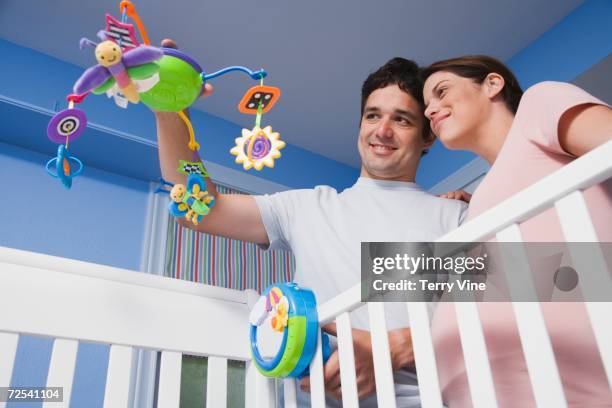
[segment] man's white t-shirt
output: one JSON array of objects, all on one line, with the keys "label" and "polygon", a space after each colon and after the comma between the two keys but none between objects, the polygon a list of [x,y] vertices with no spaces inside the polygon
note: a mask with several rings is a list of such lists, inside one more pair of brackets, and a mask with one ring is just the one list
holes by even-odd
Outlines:
[{"label": "man's white t-shirt", "polygon": [[[322,304],[335,296],[359,283],[361,279],[361,242],[431,242],[458,227],[467,212],[467,205],[461,201],[439,198],[425,192],[413,182],[386,181],[360,177],[354,185],[340,193],[328,186],[319,186],[313,189],[295,190],[255,197],[270,242],[269,249],[291,250],[296,260],[295,282],[314,291],[318,304]],[[389,330],[409,326],[406,308],[400,304],[386,303],[387,326]],[[354,328],[369,330],[366,307],[351,313],[351,321]],[[396,374],[396,382],[415,384],[414,377],[400,380]],[[414,384],[409,394],[414,395]]]}]

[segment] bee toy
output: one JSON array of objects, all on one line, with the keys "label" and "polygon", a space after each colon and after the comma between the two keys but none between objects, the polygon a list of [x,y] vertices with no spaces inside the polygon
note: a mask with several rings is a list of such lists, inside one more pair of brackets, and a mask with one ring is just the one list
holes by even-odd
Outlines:
[{"label": "bee toy", "polygon": [[176,217],[184,217],[195,225],[198,225],[202,218],[209,213],[210,208],[214,206],[215,201],[214,197],[207,192],[203,178],[196,174],[190,174],[187,179],[187,185],[179,184],[175,184],[170,191],[170,195],[171,201],[169,205],[169,209],[171,214]]}]

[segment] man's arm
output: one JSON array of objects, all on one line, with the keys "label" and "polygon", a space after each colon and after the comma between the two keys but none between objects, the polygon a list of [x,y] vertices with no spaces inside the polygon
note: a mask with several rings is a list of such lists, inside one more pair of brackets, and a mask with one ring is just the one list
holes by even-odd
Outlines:
[{"label": "man's arm", "polygon": [[[207,190],[215,196],[216,201],[214,206],[211,210],[197,226],[181,218],[177,221],[183,226],[202,232],[260,244],[268,244],[269,240],[257,205],[254,198],[248,195],[234,195],[218,194],[211,180],[207,178],[206,182]],[[177,172],[179,159],[192,161],[194,153],[187,147],[189,136],[186,126],[177,113],[169,112],[155,112],[157,129],[159,157],[162,177],[168,182],[186,184],[186,176]]]}]

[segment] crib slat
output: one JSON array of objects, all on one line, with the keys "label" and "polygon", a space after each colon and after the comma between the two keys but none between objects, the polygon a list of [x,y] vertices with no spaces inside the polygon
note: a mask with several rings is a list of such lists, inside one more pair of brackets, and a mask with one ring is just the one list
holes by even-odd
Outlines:
[{"label": "crib slat", "polygon": [[416,368],[418,375],[419,391],[421,399],[421,403],[424,408],[437,407],[442,407],[442,401],[438,376],[430,326],[430,321],[426,302],[409,302],[406,303],[410,320],[410,325]]},{"label": "crib slat", "polygon": [[[0,387],[9,387],[11,379],[17,348],[19,337],[17,334],[0,332]],[[6,402],[0,401],[0,408],[4,408],[6,406]]]},{"label": "crib slat", "polygon": [[182,354],[178,352],[164,351],[161,354],[159,377],[158,400],[158,407],[179,407],[180,401],[181,367],[182,369]]},{"label": "crib slat", "polygon": [[218,357],[209,357],[208,360],[207,387],[206,407],[227,407],[227,359]]},{"label": "crib slat", "polygon": [[492,408],[497,407],[497,402],[482,327],[480,321],[476,302],[456,302],[455,307],[462,348],[464,353],[466,370],[470,389],[473,406],[476,408]]},{"label": "crib slat", "polygon": [[371,334],[373,358],[375,375],[376,391],[378,406],[383,407],[396,408],[395,391],[389,344],[385,318],[384,303],[378,302],[372,302],[367,304]]},{"label": "crib slat", "polygon": [[154,402],[155,395],[158,352],[156,351],[140,349],[136,351],[136,375],[134,387],[134,406],[139,407],[152,407]]},{"label": "crib slat", "polygon": [[609,383],[611,390],[612,388],[612,351],[610,346],[612,343],[612,327],[610,327],[610,316],[612,312],[610,309],[610,303],[606,302],[586,302],[586,306],[590,319],[596,341]]},{"label": "crib slat", "polygon": [[356,375],[352,331],[349,312],[345,312],[336,317],[336,323],[338,339],[338,348],[340,368],[341,384],[342,397],[343,407],[358,407],[358,393],[356,379]]},{"label": "crib slat", "polygon": [[297,408],[297,395],[296,380],[293,378],[287,378],[283,380],[284,392],[284,408]]},{"label": "crib slat", "polygon": [[249,361],[246,363],[245,384],[245,408],[255,408],[258,406],[257,399],[257,391],[258,389],[257,384],[258,376],[261,376],[257,371],[253,363]]},{"label": "crib slat", "polygon": [[[612,284],[606,262],[601,249],[598,245],[591,244],[580,248],[570,245],[569,249],[571,257],[579,277],[580,287],[588,300],[590,293],[602,293],[607,294],[612,293]],[[599,241],[583,196],[582,191],[576,191],[554,203],[567,242],[589,242],[594,243]],[[609,323],[609,317],[612,312],[612,302],[586,302],[586,306],[610,387],[612,388],[612,333],[612,327]],[[607,144],[612,146],[612,141]]]},{"label": "crib slat", "polygon": [[[570,254],[579,276],[581,290],[588,299],[590,294],[602,293],[607,294],[612,293],[612,282],[603,253],[600,246],[592,244],[577,246],[569,245]],[[586,243],[595,243],[599,241],[585,202],[582,192],[576,191],[556,202],[555,204],[563,231],[567,242]]]},{"label": "crib slat", "polygon": [[118,345],[112,345],[110,348],[108,369],[106,383],[104,402],[104,408],[118,408],[127,407],[131,404],[130,397],[130,386],[133,358],[133,347]]},{"label": "crib slat", "polygon": [[[512,302],[523,350],[535,399],[537,406],[546,406],[563,407],[567,406],[561,381],[553,351],[551,342],[547,332],[540,304],[535,302]],[[506,279],[510,290],[511,297],[522,293],[529,298],[536,299],[537,293],[533,281],[533,276],[525,248],[516,244],[511,246],[502,244],[505,242],[522,242],[521,232],[517,224],[513,224],[497,234],[497,241],[502,243],[500,247]]]},{"label": "crib slat", "polygon": [[[78,347],[78,341],[65,339],[55,339],[52,352],[49,370],[47,378],[47,387],[63,387],[63,402],[62,406],[68,407],[69,406],[76,362]],[[42,408],[47,408],[58,407],[58,403],[54,402],[44,402]]]},{"label": "crib slat", "polygon": [[0,387],[6,387],[10,386],[11,377],[16,354],[19,337],[17,334],[0,332]]},{"label": "crib slat", "polygon": [[310,376],[311,398],[311,406],[314,408],[326,408],[325,399],[325,395],[323,371],[322,346],[321,334],[319,333],[315,354],[310,365]]},{"label": "crib slat", "polygon": [[276,387],[275,379],[263,376],[257,369],[253,362],[249,361],[246,367],[245,401],[245,408],[252,408],[269,407],[273,408],[277,406]]}]

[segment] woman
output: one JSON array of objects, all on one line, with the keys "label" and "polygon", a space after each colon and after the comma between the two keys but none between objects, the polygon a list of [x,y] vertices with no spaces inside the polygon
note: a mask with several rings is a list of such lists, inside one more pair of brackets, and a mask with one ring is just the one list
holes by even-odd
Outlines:
[{"label": "woman", "polygon": [[[471,198],[468,219],[473,218],[598,146],[612,139],[612,111],[606,104],[571,84],[545,81],[532,87],[523,93],[513,73],[499,61],[485,56],[467,56],[436,62],[424,70],[425,115],[430,120],[432,130],[447,148],[473,151],[489,162],[492,167]],[[568,405],[578,407],[612,406],[612,397],[585,308],[583,303],[541,303],[542,310],[552,342]],[[529,407],[535,404],[511,304],[505,303],[489,303],[479,307],[498,402],[501,407]],[[472,406],[453,305],[441,304],[431,325],[444,401],[451,407]],[[585,198],[600,241],[612,242],[612,224],[609,220],[612,209],[612,179],[585,190]],[[520,225],[524,241],[556,242],[564,240],[556,212],[552,208]]]}]

